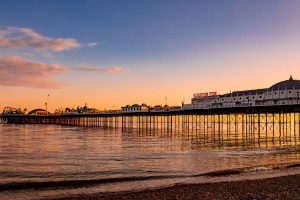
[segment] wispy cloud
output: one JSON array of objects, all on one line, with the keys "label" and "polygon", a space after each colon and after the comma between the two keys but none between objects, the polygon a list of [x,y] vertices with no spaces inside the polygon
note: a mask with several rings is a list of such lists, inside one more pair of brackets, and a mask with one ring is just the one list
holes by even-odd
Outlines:
[{"label": "wispy cloud", "polygon": [[43,51],[48,50],[57,52],[66,50],[78,47],[80,46],[80,44],[77,40],[70,38],[53,38],[44,36],[38,33],[33,31],[33,30],[28,28],[10,27],[6,27],[8,28],[0,29],[0,48],[17,49],[29,48],[38,51]]},{"label": "wispy cloud", "polygon": [[81,66],[79,67],[73,68],[73,70],[88,71],[100,72],[109,73],[123,73],[127,71],[126,69],[118,66],[115,66],[102,68],[90,66]]},{"label": "wispy cloud", "polygon": [[45,58],[53,58],[54,56],[54,55],[48,52],[42,52],[41,55]]},{"label": "wispy cloud", "polygon": [[52,77],[63,72],[67,72],[71,70],[106,73],[110,73],[114,74],[127,72],[128,71],[124,68],[116,66],[110,67],[101,68],[89,66],[82,66],[74,68],[69,68],[63,67],[58,64],[49,64],[41,62],[33,61],[29,59],[18,56],[9,55],[7,56],[0,56],[0,85],[7,86],[19,86],[26,87],[41,88],[54,89],[61,88],[64,84],[59,82],[52,79]]},{"label": "wispy cloud", "polygon": [[91,48],[93,48],[97,46],[99,44],[95,42],[92,43],[88,43],[88,46]]},{"label": "wispy cloud", "polygon": [[9,86],[20,86],[24,87],[45,88],[54,89],[62,87],[63,85],[62,83],[55,81],[50,78],[55,75],[63,72],[67,70],[57,64],[48,64],[40,62],[33,61],[17,56],[0,56],[0,85]]}]

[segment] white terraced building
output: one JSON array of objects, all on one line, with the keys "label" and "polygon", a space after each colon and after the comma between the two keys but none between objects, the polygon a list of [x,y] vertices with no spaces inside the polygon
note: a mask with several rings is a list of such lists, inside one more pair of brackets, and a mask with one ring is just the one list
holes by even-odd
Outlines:
[{"label": "white terraced building", "polygon": [[215,92],[211,93],[205,93],[195,94],[192,99],[192,103],[183,105],[183,110],[192,109],[206,109],[217,108],[240,107],[265,106],[283,105],[287,105],[300,104],[300,80],[295,80],[291,77],[287,80],[276,83],[269,88],[252,90],[238,91],[233,92],[221,95],[219,95]]}]

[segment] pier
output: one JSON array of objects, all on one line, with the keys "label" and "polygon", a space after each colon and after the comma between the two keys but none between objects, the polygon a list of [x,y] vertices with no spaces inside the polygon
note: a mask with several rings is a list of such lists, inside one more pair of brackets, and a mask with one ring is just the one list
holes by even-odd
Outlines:
[{"label": "pier", "polygon": [[170,131],[180,131],[184,134],[195,133],[208,140],[219,141],[226,141],[237,142],[241,140],[251,142],[263,141],[268,142],[272,142],[289,140],[291,142],[300,140],[300,105],[286,105],[284,106],[270,106],[229,108],[198,110],[183,110],[160,112],[141,112],[123,113],[119,112],[95,114],[72,114],[50,115],[2,115],[1,118],[11,124],[52,124],[68,126],[94,127],[111,128],[134,129],[150,131],[157,130]]}]

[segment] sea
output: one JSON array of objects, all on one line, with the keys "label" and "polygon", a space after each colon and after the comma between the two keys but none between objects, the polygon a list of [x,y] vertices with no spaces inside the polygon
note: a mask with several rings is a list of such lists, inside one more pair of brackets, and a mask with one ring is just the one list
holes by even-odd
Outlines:
[{"label": "sea", "polygon": [[273,177],[300,173],[300,150],[299,135],[287,134],[283,137],[268,138],[246,137],[239,136],[235,137],[213,138],[197,131],[160,129],[116,128],[82,127],[53,125],[26,125],[0,124],[0,199],[54,199],[77,195],[101,193],[108,193],[159,188],[180,184],[200,183],[243,180]]}]

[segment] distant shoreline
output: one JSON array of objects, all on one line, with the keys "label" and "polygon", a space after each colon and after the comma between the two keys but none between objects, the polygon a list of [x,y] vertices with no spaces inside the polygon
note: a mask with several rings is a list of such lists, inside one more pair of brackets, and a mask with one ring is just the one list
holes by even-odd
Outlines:
[{"label": "distant shoreline", "polygon": [[300,173],[295,175],[291,175],[271,178],[251,180],[247,180],[223,182],[212,183],[190,184],[180,184],[164,188],[148,189],[137,191],[110,193],[104,193],[81,195],[73,196],[65,198],[61,198],[60,200],[69,200],[89,199],[87,200],[96,199],[126,199],[135,200],[170,199],[234,199],[243,199],[247,200],[256,199],[300,199]]}]

